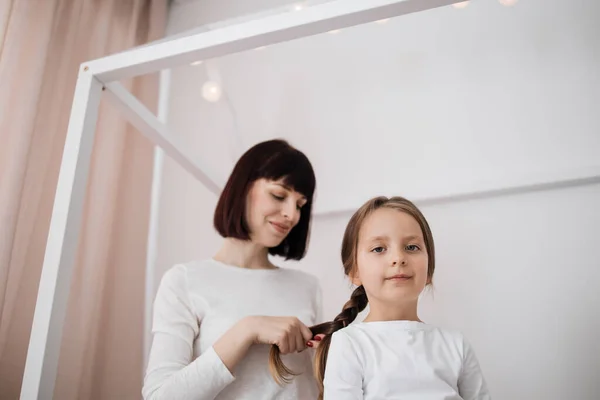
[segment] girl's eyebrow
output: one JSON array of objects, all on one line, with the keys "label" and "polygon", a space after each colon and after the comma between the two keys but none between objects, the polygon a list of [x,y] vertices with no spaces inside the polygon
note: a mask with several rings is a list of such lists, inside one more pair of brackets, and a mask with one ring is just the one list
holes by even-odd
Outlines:
[{"label": "girl's eyebrow", "polygon": [[[389,237],[385,235],[377,235],[379,236],[374,236],[367,239],[369,241],[388,241]],[[413,240],[417,239],[418,240],[422,240],[422,236],[417,234],[412,234],[414,235],[409,235],[404,237],[404,240]]]},{"label": "girl's eyebrow", "polygon": [[423,240],[421,235],[413,234],[415,235],[410,235],[405,237],[405,240],[413,240],[417,239],[419,240]]},{"label": "girl's eyebrow", "polygon": [[368,241],[387,241],[389,239],[388,236],[382,235],[384,236],[379,235],[381,236],[375,236],[368,239]]}]

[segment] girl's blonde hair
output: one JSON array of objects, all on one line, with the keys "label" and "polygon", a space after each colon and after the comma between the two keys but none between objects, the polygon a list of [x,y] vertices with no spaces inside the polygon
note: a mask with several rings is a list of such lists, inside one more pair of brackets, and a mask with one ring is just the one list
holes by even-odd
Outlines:
[{"label": "girl's blonde hair", "polygon": [[[350,277],[356,272],[357,264],[357,252],[359,233],[365,219],[376,210],[382,208],[388,208],[403,212],[413,217],[419,225],[423,234],[424,242],[428,256],[428,284],[431,284],[435,267],[435,254],[433,237],[428,222],[418,208],[410,201],[401,197],[393,197],[389,198],[381,196],[371,199],[358,209],[351,218],[345,230],[341,251],[341,257],[345,274]],[[338,330],[344,328],[354,321],[358,314],[366,308],[368,300],[364,287],[360,285],[354,290],[350,298],[343,307],[341,312],[330,322],[323,323],[309,328],[314,335],[325,334],[317,349],[314,361],[314,372],[319,388],[319,400],[323,398],[323,382],[328,352],[331,341],[332,334]],[[290,382],[296,374],[285,366],[281,360],[278,347],[273,345],[270,354],[269,366],[272,375],[279,384]]]}]

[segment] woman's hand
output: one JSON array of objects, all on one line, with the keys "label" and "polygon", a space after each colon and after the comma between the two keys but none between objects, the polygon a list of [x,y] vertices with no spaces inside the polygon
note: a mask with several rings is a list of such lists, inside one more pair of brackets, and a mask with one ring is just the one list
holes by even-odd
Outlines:
[{"label": "woman's hand", "polygon": [[262,344],[277,345],[281,354],[286,354],[304,351],[307,346],[315,348],[319,340],[315,340],[309,328],[301,322],[298,318],[290,317],[250,316],[246,319],[245,323],[247,324],[249,332],[252,332],[252,342],[258,344]]},{"label": "woman's hand", "polygon": [[265,344],[274,344],[279,347],[280,353],[284,354],[302,351],[309,347],[316,348],[323,335],[317,335],[313,338],[312,332],[304,324],[294,317],[274,317],[250,316],[241,320],[225,333],[212,347],[231,373],[237,365],[245,356],[252,344],[260,343]]},{"label": "woman's hand", "polygon": [[308,346],[315,349],[318,347],[321,341],[325,335],[321,334],[319,334],[317,335],[309,341],[307,343]]}]

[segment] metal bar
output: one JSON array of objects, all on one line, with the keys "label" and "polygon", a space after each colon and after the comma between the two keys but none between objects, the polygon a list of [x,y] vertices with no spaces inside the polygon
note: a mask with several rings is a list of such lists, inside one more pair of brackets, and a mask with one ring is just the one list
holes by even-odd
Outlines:
[{"label": "metal bar", "polygon": [[214,194],[219,195],[221,191],[220,180],[216,178],[216,174],[205,165],[200,165],[192,161],[193,157],[187,154],[183,147],[177,144],[175,138],[169,132],[167,127],[120,83],[114,82],[106,85],[106,94],[112,101],[113,105],[119,109],[130,123],[140,131],[145,136],[162,149],[166,155],[170,157],[202,183]]},{"label": "metal bar", "polygon": [[422,11],[455,3],[458,0],[338,0],[309,7],[301,11],[271,16],[207,32],[203,32],[137,48],[92,61],[87,64],[94,75],[104,83],[149,73],[197,61],[219,57],[251,49],[324,33],[333,30],[346,28],[361,24]]},{"label": "metal bar", "polygon": [[58,180],[35,311],[20,396],[20,400],[51,399],[53,395],[63,328],[82,219],[83,209],[98,112],[102,89],[102,84],[88,71],[82,68],[78,76]]}]

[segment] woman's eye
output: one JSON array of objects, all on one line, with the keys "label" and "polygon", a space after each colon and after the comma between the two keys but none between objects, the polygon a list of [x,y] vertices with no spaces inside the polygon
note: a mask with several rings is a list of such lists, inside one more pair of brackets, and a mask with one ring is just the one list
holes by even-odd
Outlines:
[{"label": "woman's eye", "polygon": [[419,251],[420,249],[421,248],[417,245],[408,245],[407,247],[406,245],[406,250],[413,252],[415,251]]},{"label": "woman's eye", "polygon": [[379,246],[374,248],[370,251],[372,252],[377,253],[381,253],[386,250],[383,247]]},{"label": "woman's eye", "polygon": [[285,198],[286,197],[275,195],[277,194],[272,194],[273,198],[274,198],[279,201],[283,201]]}]

